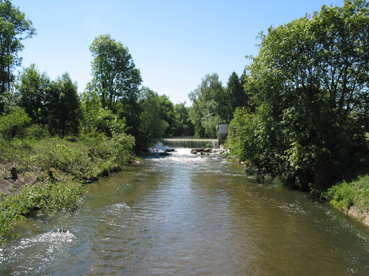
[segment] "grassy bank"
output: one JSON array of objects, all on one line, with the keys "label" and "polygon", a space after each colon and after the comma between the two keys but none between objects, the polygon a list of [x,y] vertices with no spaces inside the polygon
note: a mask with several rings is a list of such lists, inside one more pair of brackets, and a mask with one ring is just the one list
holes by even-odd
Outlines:
[{"label": "grassy bank", "polygon": [[113,171],[119,171],[122,165],[132,162],[135,158],[131,151],[134,144],[134,137],[121,134],[109,139],[104,135],[82,136],[75,138],[64,139],[56,138],[44,138],[40,139],[30,138],[15,138],[10,140],[0,139],[0,240],[4,240],[15,223],[35,214],[40,213],[47,215],[51,215],[60,210],[72,211],[76,208],[85,189],[83,184],[91,182],[102,176],[108,175]]},{"label": "grassy bank", "polygon": [[369,175],[360,176],[357,180],[350,182],[344,182],[336,185],[328,189],[329,190],[321,195],[326,199],[333,205],[338,208],[343,210],[365,223],[365,224],[369,225]]}]

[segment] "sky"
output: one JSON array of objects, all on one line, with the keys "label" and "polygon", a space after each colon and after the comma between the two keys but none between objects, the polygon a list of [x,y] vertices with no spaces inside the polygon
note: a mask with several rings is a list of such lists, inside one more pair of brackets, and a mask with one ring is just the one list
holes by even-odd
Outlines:
[{"label": "sky", "polygon": [[84,92],[87,83],[91,80],[91,66],[92,56],[89,48],[94,38],[101,34],[110,34],[112,38],[128,47],[136,66],[140,70],[143,81],[142,85],[148,87],[161,95],[166,94],[174,104],[186,102],[187,106],[192,105],[187,95],[199,86],[206,74],[217,73],[225,87],[232,72],[241,75],[249,60],[244,57],[248,55],[257,55],[258,35],[262,30],[265,34],[270,26],[276,27],[315,11],[319,11],[322,5],[342,6],[343,0],[311,0],[307,1],[285,0],[276,1],[268,0],[251,1],[247,0],[93,0],[13,0],[12,3],[22,11],[33,22],[37,35],[24,41],[25,49],[19,54],[23,59],[22,68],[34,63],[40,72],[45,72],[53,80],[67,71],[73,80],[77,82],[79,92]]}]

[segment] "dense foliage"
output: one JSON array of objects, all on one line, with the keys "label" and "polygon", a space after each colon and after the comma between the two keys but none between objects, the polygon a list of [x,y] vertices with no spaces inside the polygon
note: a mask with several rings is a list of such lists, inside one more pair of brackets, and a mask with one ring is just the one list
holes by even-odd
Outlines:
[{"label": "dense foliage", "polygon": [[142,78],[127,47],[116,41],[109,35],[100,35],[95,38],[89,48],[92,54],[92,78],[83,93],[79,95],[77,85],[67,72],[55,80],[50,80],[46,73],[40,73],[35,64],[23,69],[17,77],[12,73],[16,67],[21,65],[21,58],[17,54],[23,49],[22,40],[33,36],[35,31],[30,20],[26,19],[24,14],[12,5],[11,0],[0,0],[0,174],[0,184],[3,188],[10,183],[14,193],[0,196],[0,238],[11,228],[13,223],[27,216],[35,210],[47,213],[63,208],[70,210],[74,208],[81,195],[81,182],[89,182],[109,173],[134,160],[134,151],[141,151],[162,136],[193,134],[188,118],[188,109],[184,104],[174,105],[166,95],[159,96],[156,92],[141,86]]},{"label": "dense foliage", "polygon": [[132,58],[127,47],[124,47],[121,42],[117,42],[108,35],[101,35],[96,37],[90,46],[90,50],[93,56],[92,67],[92,73],[93,77],[92,84],[98,92],[102,103],[103,108],[108,107],[109,109],[116,110],[119,100],[131,101],[132,100],[137,100],[140,85],[142,81],[140,71],[136,68]]},{"label": "dense foliage", "polygon": [[347,209],[353,206],[359,207],[363,210],[369,210],[369,175],[364,175],[366,176],[361,176],[356,180],[350,183],[345,181],[328,189],[328,191],[323,194],[332,204],[339,208]]},{"label": "dense foliage", "polygon": [[[0,197],[0,236],[4,235],[14,222],[25,217],[35,209],[46,213],[63,208],[72,211],[81,193],[80,182],[89,182],[118,168],[134,159],[134,151],[138,152],[148,147],[159,138],[177,136],[217,137],[218,122],[229,122],[228,146],[232,155],[245,162],[250,173],[257,173],[260,180],[266,175],[281,177],[282,181],[292,187],[318,193],[340,206],[361,205],[368,209],[366,177],[352,184],[346,182],[330,189],[336,183],[354,178],[368,166],[369,149],[366,135],[369,121],[369,4],[364,0],[345,1],[343,7],[323,6],[320,11],[277,27],[270,27],[267,34],[260,33],[259,52],[240,77],[233,71],[224,87],[216,73],[204,77],[198,87],[188,95],[193,105],[187,108],[186,103],[173,104],[167,95],[161,95],[147,87],[141,87],[142,77],[128,49],[109,35],[98,35],[89,47],[92,55],[91,70],[92,78],[82,94],[78,94],[77,86],[67,72],[55,80],[50,80],[46,73],[40,73],[34,64],[14,75],[14,69],[22,64],[18,53],[23,49],[22,40],[33,36],[35,32],[31,21],[8,0],[0,0],[0,180],[12,182],[15,188],[12,195]],[[21,192],[15,186],[17,174],[33,178],[32,183]]]},{"label": "dense foliage", "polygon": [[154,142],[156,138],[164,137],[163,136],[169,126],[169,125],[162,117],[162,102],[158,94],[146,87],[143,87],[140,93],[140,97],[139,104],[142,109],[141,115],[140,120],[141,118],[140,131],[148,142]]},{"label": "dense foliage", "polygon": [[227,87],[223,87],[222,83],[219,79],[219,76],[215,73],[211,75],[206,75],[202,80],[201,84],[193,91],[189,95],[189,97],[192,102],[192,106],[189,111],[189,117],[195,128],[195,136],[205,138],[203,137],[217,138],[218,124],[224,122],[229,123],[233,118],[234,113],[237,107],[249,107],[254,110],[252,106],[250,106],[249,97],[245,92],[243,86],[247,79],[245,72],[240,78],[234,71],[230,76],[228,82]]},{"label": "dense foliage", "polygon": [[[10,229],[14,223],[27,217],[36,211],[45,215],[50,215],[61,209],[69,211],[74,210],[78,204],[83,191],[82,183],[90,182],[102,175],[108,175],[112,171],[120,170],[121,166],[130,162],[134,159],[131,153],[134,142],[133,137],[121,133],[110,139],[104,135],[95,136],[85,135],[80,136],[78,140],[62,139],[57,137],[53,138],[36,138],[34,126],[22,129],[22,139],[18,136],[9,140],[0,138],[0,185],[12,183],[12,194],[2,194],[0,198],[0,240],[5,237],[6,232]],[[14,113],[1,118],[2,122],[14,119]],[[16,113],[20,113],[17,109]]]},{"label": "dense foliage", "polygon": [[11,90],[11,84],[14,79],[14,75],[13,72],[15,68],[21,64],[21,57],[18,56],[18,53],[23,50],[22,40],[32,37],[35,33],[35,30],[30,20],[25,18],[25,14],[13,5],[10,0],[1,0],[0,3],[0,112],[3,112],[3,96],[7,91]]},{"label": "dense foliage", "polygon": [[[250,162],[260,174],[280,175],[283,181],[294,187],[319,192],[324,191],[339,181],[351,177],[367,162],[368,146],[365,135],[368,126],[369,42],[369,15],[368,2],[356,1],[345,1],[343,7],[322,7],[320,13],[315,13],[312,17],[306,16],[275,28],[269,27],[267,35],[261,34],[260,51],[248,68],[250,74],[245,87],[258,107],[257,114],[253,115],[244,110],[237,113],[235,119],[231,124],[230,144],[233,153]],[[244,138],[239,135],[240,130],[245,134]]]}]

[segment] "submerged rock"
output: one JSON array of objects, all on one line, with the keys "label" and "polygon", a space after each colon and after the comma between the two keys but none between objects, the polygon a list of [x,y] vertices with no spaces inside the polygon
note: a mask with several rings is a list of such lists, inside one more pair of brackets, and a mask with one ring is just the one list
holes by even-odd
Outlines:
[{"label": "submerged rock", "polygon": [[63,229],[55,229],[51,232],[56,233],[70,233],[69,230]]}]

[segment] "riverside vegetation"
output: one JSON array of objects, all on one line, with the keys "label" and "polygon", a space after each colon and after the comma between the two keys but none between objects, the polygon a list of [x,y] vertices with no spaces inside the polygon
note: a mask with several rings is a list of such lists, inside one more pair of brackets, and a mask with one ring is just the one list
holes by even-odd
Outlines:
[{"label": "riverside vegetation", "polygon": [[14,71],[21,63],[21,59],[18,55],[24,47],[22,41],[35,35],[36,31],[31,21],[9,0],[2,0],[0,4],[0,38],[0,200],[0,240],[5,239],[15,222],[37,214],[51,215],[60,210],[72,211],[76,208],[85,190],[84,183],[89,183],[116,170],[120,170],[123,165],[136,160],[135,153],[140,151],[164,135],[168,137],[186,135],[193,135],[193,126],[188,120],[188,108],[185,103],[173,104],[166,95],[161,95],[142,85],[140,70],[136,67],[127,47],[113,39],[110,35],[98,35],[89,46],[92,55],[91,70],[92,79],[87,85],[83,93],[78,93],[77,85],[67,72],[53,81],[45,73],[41,73],[35,64],[23,69],[15,76]]},{"label": "riverside vegetation", "polygon": [[232,157],[246,163],[248,172],[256,173],[261,180],[265,175],[280,178],[285,185],[323,197],[340,208],[350,209],[354,206],[364,213],[368,210],[368,182],[369,148],[366,136],[369,120],[369,4],[363,0],[344,1],[343,7],[322,6],[321,10],[275,28],[270,26],[267,34],[260,33],[259,54],[253,58],[240,77],[233,71],[225,88],[217,74],[206,75],[197,88],[189,94],[192,106],[187,108],[186,103],[173,104],[168,97],[141,86],[142,77],[127,47],[107,34],[96,36],[89,48],[92,54],[91,71],[92,78],[82,93],[78,93],[77,85],[67,72],[53,81],[45,73],[41,73],[34,64],[14,75],[15,69],[21,65],[21,59],[18,55],[24,47],[22,41],[35,35],[36,31],[31,21],[9,0],[2,0],[0,4],[1,23],[0,58],[0,178],[1,183],[0,216],[0,236],[4,239],[14,223],[35,214],[52,214],[59,210],[74,211],[85,189],[83,185],[111,172],[134,160],[134,156],[159,138],[177,136],[216,137],[218,122],[229,122],[229,134],[226,142]]},{"label": "riverside vegetation", "polygon": [[367,212],[368,184],[369,150],[367,137],[369,122],[369,4],[362,0],[344,1],[342,7],[322,6],[320,11],[297,19],[277,27],[270,27],[266,33],[259,33],[259,52],[257,56],[247,56],[251,61],[240,78],[234,73],[230,76],[227,87],[223,87],[216,74],[206,76],[198,88],[189,95],[193,105],[190,110],[190,117],[195,127],[196,135],[203,137],[214,136],[217,123],[230,122],[227,143],[232,157],[246,163],[248,172],[257,174],[261,181],[266,174],[272,177],[279,177],[284,184],[292,188],[309,192],[326,199],[339,208],[349,209],[354,205],[363,213]]},{"label": "riverside vegetation", "polygon": [[[86,189],[84,184],[95,180],[100,176],[105,176],[114,171],[120,170],[123,165],[135,160],[132,150],[134,143],[133,137],[123,134],[115,135],[110,138],[102,134],[90,135],[81,135],[77,138],[73,137],[62,139],[58,137],[48,137],[44,130],[34,125],[24,129],[18,129],[18,133],[23,131],[22,135],[10,139],[0,139],[0,183],[1,187],[0,218],[0,236],[4,238],[15,222],[19,221],[36,214],[51,215],[60,210],[72,211],[76,209],[80,200]],[[0,121],[0,128],[4,134],[4,121],[10,116],[3,116]],[[35,130],[39,136],[41,131],[41,137],[35,138]]]},{"label": "riverside vegetation", "polygon": [[245,86],[247,92],[256,106],[256,112],[251,112],[245,108],[238,108],[230,125],[229,145],[232,149],[231,153],[243,160],[247,160],[249,165],[261,178],[266,174],[280,177],[283,183],[293,188],[308,191],[325,198],[338,207],[350,209],[353,205],[363,213],[368,212],[368,176],[357,177],[368,173],[368,142],[367,137],[369,121],[368,110],[369,90],[369,4],[365,1],[344,1],[343,7],[323,6],[320,11],[277,27],[270,27],[267,34],[260,33],[259,54],[251,59]]}]

